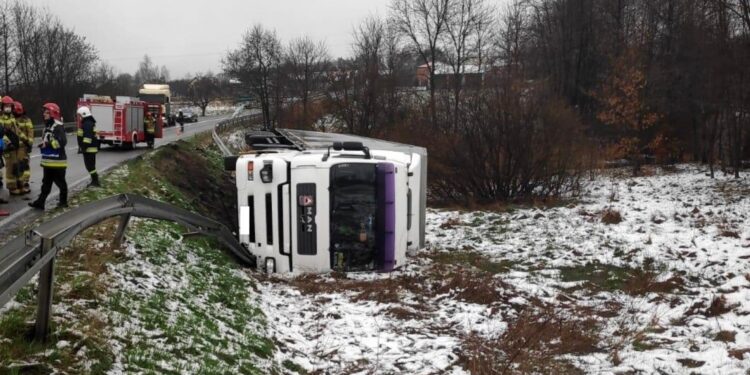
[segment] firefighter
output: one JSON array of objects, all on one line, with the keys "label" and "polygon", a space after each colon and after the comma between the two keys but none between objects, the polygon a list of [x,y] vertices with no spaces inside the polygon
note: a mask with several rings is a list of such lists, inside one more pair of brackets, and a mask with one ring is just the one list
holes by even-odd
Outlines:
[{"label": "firefighter", "polygon": [[14,115],[19,131],[19,135],[21,146],[18,151],[18,156],[21,168],[20,170],[21,174],[19,184],[21,188],[21,194],[27,194],[31,192],[30,187],[31,170],[30,165],[30,155],[33,147],[34,133],[33,124],[31,120],[26,114],[24,109],[22,103],[16,101],[14,104]]},{"label": "firefighter", "polygon": [[184,132],[184,123],[185,121],[184,116],[182,111],[179,111],[177,118],[177,122],[180,126],[180,131],[181,133]]},{"label": "firefighter", "polygon": [[156,121],[154,112],[148,113],[148,111],[144,117],[144,129],[146,141],[149,148],[154,148],[154,143],[156,127]]},{"label": "firefighter", "polygon": [[46,199],[50,193],[53,183],[57,186],[60,191],[60,198],[57,208],[63,208],[67,207],[67,199],[68,191],[65,176],[67,165],[67,158],[65,150],[67,140],[62,121],[61,112],[59,106],[54,103],[47,103],[43,105],[44,112],[43,115],[45,127],[42,137],[42,142],[39,146],[41,150],[41,165],[43,169],[43,176],[41,192],[36,201],[29,203],[29,206],[37,209],[44,210]]},{"label": "firefighter", "polygon": [[77,114],[81,117],[80,126],[77,131],[77,136],[79,152],[83,154],[84,165],[90,175],[91,179],[89,186],[100,187],[99,177],[96,168],[96,156],[98,152],[99,145],[98,134],[96,128],[96,121],[92,115],[89,107],[83,106],[77,110]]},{"label": "firefighter", "polygon": [[10,96],[5,96],[0,101],[2,108],[2,114],[0,114],[0,124],[4,129],[4,133],[3,137],[4,143],[4,153],[3,153],[5,168],[5,184],[11,195],[20,195],[22,191],[21,187],[20,178],[22,174],[18,150],[22,148],[21,135],[14,116],[13,117],[14,101]]}]

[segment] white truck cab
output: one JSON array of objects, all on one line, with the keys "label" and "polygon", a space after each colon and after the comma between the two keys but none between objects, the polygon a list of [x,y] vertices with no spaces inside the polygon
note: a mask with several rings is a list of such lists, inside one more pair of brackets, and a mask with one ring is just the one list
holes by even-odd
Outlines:
[{"label": "white truck cab", "polygon": [[426,178],[426,151],[406,145],[402,151],[396,147],[390,150],[370,149],[361,142],[332,142],[328,148],[315,148],[288,130],[264,144],[255,143],[256,152],[237,157],[235,167],[239,214],[239,239],[255,257],[259,268],[268,272],[317,273],[331,271],[375,271],[388,272],[406,264],[406,249],[417,249],[424,244],[424,194]]}]

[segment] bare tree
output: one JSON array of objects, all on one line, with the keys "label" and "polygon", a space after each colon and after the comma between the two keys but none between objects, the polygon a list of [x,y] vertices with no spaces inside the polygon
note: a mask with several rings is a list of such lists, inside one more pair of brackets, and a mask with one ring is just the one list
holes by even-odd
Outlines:
[{"label": "bare tree", "polygon": [[450,4],[449,13],[445,27],[446,31],[445,36],[447,40],[445,44],[446,59],[452,70],[452,78],[450,83],[453,90],[453,126],[457,128],[459,119],[459,108],[461,104],[461,94],[464,84],[467,64],[473,61],[479,71],[476,73],[481,73],[481,68],[478,64],[478,54],[474,48],[480,35],[480,27],[489,23],[490,17],[490,8],[486,6],[483,0],[452,0]]},{"label": "bare tree", "polygon": [[450,12],[450,0],[393,0],[391,4],[391,19],[394,26],[408,41],[414,53],[418,55],[427,67],[429,73],[431,121],[434,125],[436,121],[435,104],[435,71],[439,55],[441,40],[445,32]]},{"label": "bare tree", "polygon": [[258,98],[261,107],[264,123],[267,128],[273,127],[276,118],[280,100],[279,73],[282,54],[281,42],[274,31],[265,29],[262,25],[258,24],[246,32],[239,48],[228,53],[223,62],[225,73],[242,81]]},{"label": "bare tree", "polygon": [[220,94],[220,84],[218,79],[210,71],[209,73],[196,75],[190,82],[188,86],[188,96],[193,104],[201,108],[201,116],[205,116],[206,109],[211,102],[215,101]]},{"label": "bare tree", "polygon": [[134,76],[136,82],[139,86],[145,83],[165,83],[169,81],[169,72],[166,66],[157,66],[148,55],[144,55],[143,60],[139,63],[139,67]]},{"label": "bare tree", "polygon": [[39,107],[41,100],[55,100],[60,103],[66,115],[71,115],[76,101],[85,90],[91,86],[95,70],[98,64],[97,50],[81,36],[68,29],[55,17],[45,11],[41,11],[19,2],[15,4],[13,9],[14,39],[16,54],[13,62],[8,64],[12,68],[14,84],[11,90],[14,96],[25,101],[28,108],[32,111]]},{"label": "bare tree", "polygon": [[330,59],[326,45],[322,42],[317,43],[308,37],[302,37],[291,41],[288,46],[285,55],[285,63],[289,77],[289,84],[292,94],[298,97],[302,106],[302,116],[300,126],[308,126],[310,121],[308,108],[311,94],[320,89],[325,77],[326,70],[328,66]]},{"label": "bare tree", "polygon": [[[398,85],[407,59],[399,47],[398,35],[385,20],[374,17],[368,17],[355,27],[352,46],[353,58],[349,60],[339,60],[335,65],[335,69],[329,75],[329,88],[327,98],[333,112],[346,126],[348,132],[363,135],[381,135],[384,130],[395,122],[400,108],[404,106],[404,97],[398,93]],[[412,70],[407,74],[413,74]]]},{"label": "bare tree", "polygon": [[522,62],[522,52],[524,40],[524,33],[527,28],[527,16],[526,12],[528,7],[525,0],[516,0],[512,3],[507,5],[502,15],[495,44],[498,56],[497,57],[510,72],[515,75],[524,75],[521,68]]},{"label": "bare tree", "polygon": [[0,32],[2,36],[2,40],[0,46],[2,52],[2,56],[4,85],[5,93],[10,92],[10,79],[14,69],[11,66],[13,59],[14,50],[13,35],[12,36],[13,29],[11,24],[12,20],[10,16],[12,9],[8,2],[4,2],[0,7],[0,12],[3,12],[0,16]]},{"label": "bare tree", "polygon": [[330,88],[328,92],[328,97],[334,108],[334,113],[345,122],[348,131],[355,134],[370,135],[378,123],[378,119],[381,114],[379,108],[380,70],[384,46],[385,28],[383,21],[373,17],[368,17],[354,29],[354,42],[352,46],[354,58],[350,61],[339,61],[336,70],[330,74]]}]

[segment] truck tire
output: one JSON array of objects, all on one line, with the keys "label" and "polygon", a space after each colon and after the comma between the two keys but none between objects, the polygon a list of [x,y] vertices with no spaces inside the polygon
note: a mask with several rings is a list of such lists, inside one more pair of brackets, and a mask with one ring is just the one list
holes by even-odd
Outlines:
[{"label": "truck tire", "polygon": [[135,133],[131,135],[131,142],[123,142],[122,146],[124,150],[133,150],[136,148],[137,138],[137,133],[136,135]]}]

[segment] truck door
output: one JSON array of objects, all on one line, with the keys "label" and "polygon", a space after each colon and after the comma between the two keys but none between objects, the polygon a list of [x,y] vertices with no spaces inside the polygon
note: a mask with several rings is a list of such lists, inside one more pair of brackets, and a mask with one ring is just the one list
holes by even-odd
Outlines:
[{"label": "truck door", "polygon": [[324,272],[330,270],[329,235],[329,223],[327,219],[327,210],[329,206],[328,181],[328,174],[327,169],[317,168],[313,165],[297,165],[293,163],[291,177],[291,215],[289,223],[293,226],[291,230],[293,268],[295,272]]}]

